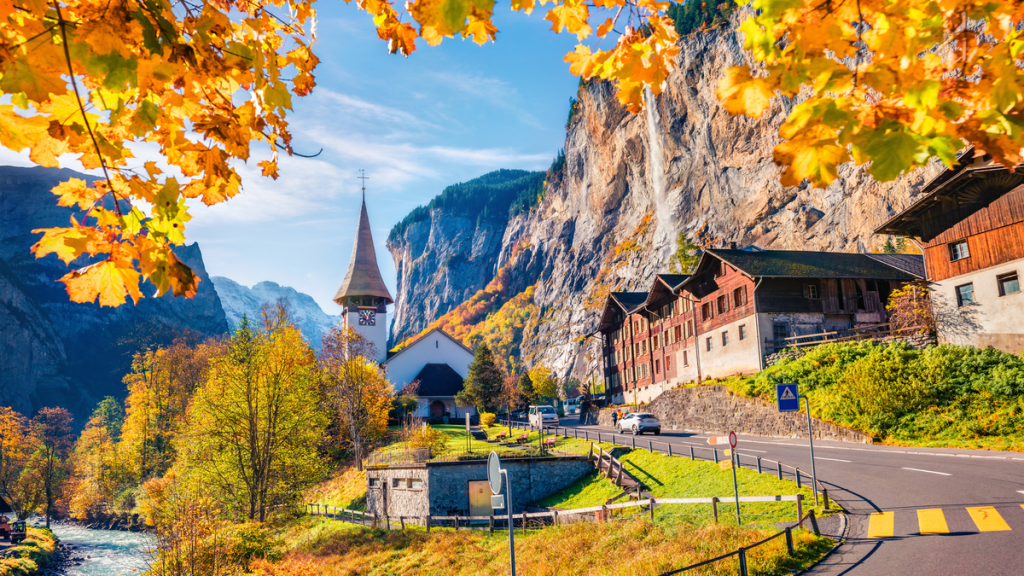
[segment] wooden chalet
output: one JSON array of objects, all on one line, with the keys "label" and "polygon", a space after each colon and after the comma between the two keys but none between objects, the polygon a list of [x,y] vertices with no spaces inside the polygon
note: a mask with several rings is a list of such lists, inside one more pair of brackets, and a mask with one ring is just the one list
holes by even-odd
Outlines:
[{"label": "wooden chalet", "polygon": [[963,345],[990,346],[1010,352],[1024,352],[1024,300],[1020,288],[1020,276],[1024,271],[1024,165],[1011,170],[992,162],[991,158],[968,149],[954,168],[939,175],[924,187],[920,199],[877,229],[876,233],[914,238],[922,246],[939,341]]},{"label": "wooden chalet", "polygon": [[603,335],[607,387],[616,402],[646,402],[676,384],[760,371],[765,355],[808,339],[818,341],[841,338],[865,327],[875,328],[887,321],[885,305],[892,290],[925,275],[921,256],[761,250],[706,249],[692,275],[657,275],[648,292],[615,292],[608,297],[598,330]]}]

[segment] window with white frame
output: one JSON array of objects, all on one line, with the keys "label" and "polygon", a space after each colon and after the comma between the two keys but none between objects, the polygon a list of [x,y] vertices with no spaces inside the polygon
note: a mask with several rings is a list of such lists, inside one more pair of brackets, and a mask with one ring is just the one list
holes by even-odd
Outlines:
[{"label": "window with white frame", "polygon": [[967,239],[965,239],[948,244],[950,257],[950,261],[956,261],[968,258],[970,256]]}]

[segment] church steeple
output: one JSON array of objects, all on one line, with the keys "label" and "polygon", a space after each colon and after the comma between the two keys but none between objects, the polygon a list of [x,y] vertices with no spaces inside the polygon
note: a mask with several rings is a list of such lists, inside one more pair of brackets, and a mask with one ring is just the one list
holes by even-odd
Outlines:
[{"label": "church steeple", "polygon": [[363,194],[359,220],[349,266],[345,277],[333,300],[344,308],[343,315],[345,326],[359,333],[377,348],[377,361],[382,362],[386,359],[387,349],[387,331],[386,320],[388,304],[392,304],[393,300],[381,276],[378,266],[365,201],[365,175],[360,175],[364,182],[362,189]]},{"label": "church steeple", "polygon": [[343,306],[354,297],[363,297],[358,304],[369,305],[372,300],[374,305],[377,299],[383,299],[385,304],[392,304],[393,300],[381,276],[378,266],[366,208],[365,199],[361,206],[360,218],[347,273],[344,280],[335,296],[334,301]]}]

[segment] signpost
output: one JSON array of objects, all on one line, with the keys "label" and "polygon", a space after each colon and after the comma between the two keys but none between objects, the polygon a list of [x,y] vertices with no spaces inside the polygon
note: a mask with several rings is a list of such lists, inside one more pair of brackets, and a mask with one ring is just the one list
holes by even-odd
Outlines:
[{"label": "signpost", "polygon": [[500,506],[494,506],[495,498],[500,499],[500,494],[502,486],[502,475],[506,484],[505,505],[507,512],[509,537],[511,576],[516,576],[513,513],[511,503],[511,486],[508,480],[507,470],[501,469],[499,457],[496,452],[492,451],[488,458],[487,472],[489,485],[492,491],[492,507],[500,509]]},{"label": "signpost", "polygon": [[[786,383],[784,384],[777,384],[777,398],[778,408],[780,412],[792,412],[799,411],[799,400],[801,397],[798,393],[798,383]],[[807,420],[812,472],[812,491],[814,495],[815,506],[818,506],[818,485],[816,477],[816,469],[814,456],[812,426],[809,405],[809,401],[806,396],[802,396],[805,403]]]},{"label": "signpost", "polygon": [[738,441],[737,435],[734,431],[730,431],[729,435],[724,437],[718,437],[718,439],[725,438],[731,448],[726,453],[730,456],[729,466],[732,470],[734,485],[734,493],[737,522],[738,525],[742,525],[741,518],[738,491],[738,485],[736,467],[738,456],[736,449]]}]

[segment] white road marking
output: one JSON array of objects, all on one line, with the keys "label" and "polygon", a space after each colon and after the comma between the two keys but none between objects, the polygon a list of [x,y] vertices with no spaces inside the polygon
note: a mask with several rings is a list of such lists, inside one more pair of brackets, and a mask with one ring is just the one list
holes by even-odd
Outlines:
[{"label": "white road marking", "polygon": [[951,476],[951,474],[947,473],[940,472],[920,469],[903,467],[902,469],[911,471],[915,471],[928,473],[946,476]]},{"label": "white road marking", "polygon": [[838,459],[821,457],[815,457],[815,459],[816,459],[841,462],[847,463],[851,463],[851,461],[847,460]]},{"label": "white road marking", "polygon": [[760,450],[756,450],[744,448],[746,449],[742,449],[747,452],[752,452],[765,453],[768,451]]},{"label": "white road marking", "polygon": [[1024,494],[1024,490],[1019,490],[1016,492]]}]

